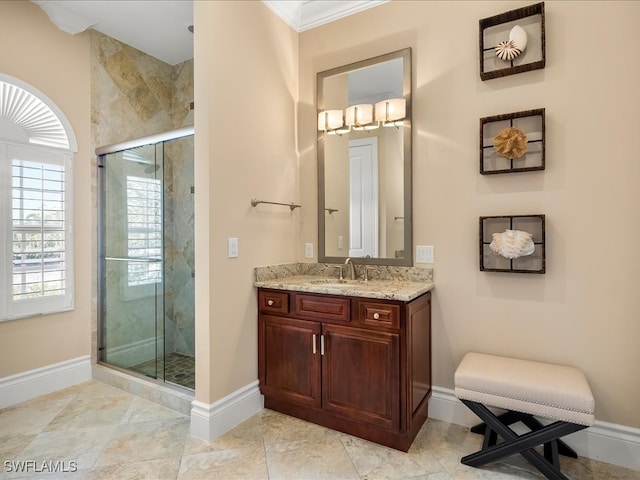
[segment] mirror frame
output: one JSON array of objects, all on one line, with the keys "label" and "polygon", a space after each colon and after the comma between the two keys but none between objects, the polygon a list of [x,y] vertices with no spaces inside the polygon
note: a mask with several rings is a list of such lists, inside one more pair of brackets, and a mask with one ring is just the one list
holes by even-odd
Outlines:
[{"label": "mirror frame", "polygon": [[[411,131],[412,109],[412,63],[411,47],[317,73],[317,107],[316,118],[324,109],[324,103],[323,80],[328,77],[364,68],[372,65],[399,58],[403,58],[403,97],[406,101],[406,117],[402,127],[403,131],[404,203],[404,258],[353,258],[354,263],[376,265],[403,266],[413,266],[413,250],[412,227],[413,222],[412,201],[412,138]],[[323,132],[317,131],[318,205],[318,261],[325,263],[343,263],[349,257],[326,256],[325,222],[325,183],[324,168],[325,136]]]}]

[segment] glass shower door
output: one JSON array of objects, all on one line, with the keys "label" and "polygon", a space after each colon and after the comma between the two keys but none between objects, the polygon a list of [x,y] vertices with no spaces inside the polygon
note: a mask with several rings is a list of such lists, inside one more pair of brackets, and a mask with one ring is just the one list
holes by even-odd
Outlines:
[{"label": "glass shower door", "polygon": [[163,144],[147,145],[106,155],[100,158],[101,174],[100,258],[101,266],[100,290],[102,323],[99,349],[101,361],[153,378],[164,380],[164,305],[163,218]]}]

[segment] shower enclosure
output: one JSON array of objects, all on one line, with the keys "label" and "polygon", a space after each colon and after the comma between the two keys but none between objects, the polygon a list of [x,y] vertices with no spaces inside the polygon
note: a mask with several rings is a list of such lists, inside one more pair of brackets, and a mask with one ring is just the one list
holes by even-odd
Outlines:
[{"label": "shower enclosure", "polygon": [[99,194],[98,245],[98,361],[131,373],[191,389],[195,389],[194,276],[193,128],[189,127],[133,141],[97,149]]}]

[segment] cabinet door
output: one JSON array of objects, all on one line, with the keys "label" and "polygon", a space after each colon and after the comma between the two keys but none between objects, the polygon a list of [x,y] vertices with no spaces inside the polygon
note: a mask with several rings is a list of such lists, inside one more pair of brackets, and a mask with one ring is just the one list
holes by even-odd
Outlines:
[{"label": "cabinet door", "polygon": [[260,315],[259,346],[259,374],[261,390],[263,394],[298,404],[310,406],[320,406],[320,353],[318,349],[320,329],[320,323],[283,318],[266,315]]},{"label": "cabinet door", "polygon": [[324,349],[322,364],[323,408],[356,421],[361,421],[391,430],[399,428],[399,335],[395,334],[334,325],[323,325]]}]

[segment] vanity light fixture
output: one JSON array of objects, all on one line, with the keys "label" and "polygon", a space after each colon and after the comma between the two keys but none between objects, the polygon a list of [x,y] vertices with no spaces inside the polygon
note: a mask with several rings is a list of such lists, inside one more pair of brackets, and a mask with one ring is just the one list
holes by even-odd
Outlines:
[{"label": "vanity light fixture", "polygon": [[372,130],[378,128],[378,124],[374,122],[374,108],[372,104],[361,104],[348,107],[345,112],[345,124],[355,130]]},{"label": "vanity light fixture", "polygon": [[388,127],[396,126],[396,128],[403,125],[403,120],[406,115],[406,100],[403,98],[395,98],[393,99],[389,99],[376,103],[375,108],[375,121],[382,123],[383,126]]},{"label": "vanity light fixture", "polygon": [[349,127],[344,126],[343,110],[327,110],[319,113],[318,116],[318,130],[330,135],[347,133],[349,131]]}]

